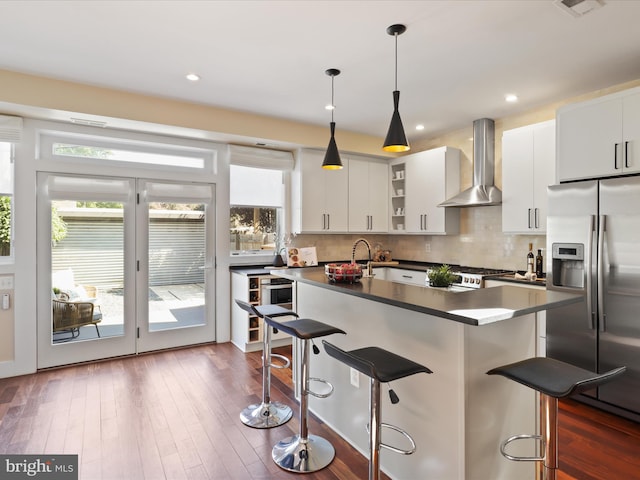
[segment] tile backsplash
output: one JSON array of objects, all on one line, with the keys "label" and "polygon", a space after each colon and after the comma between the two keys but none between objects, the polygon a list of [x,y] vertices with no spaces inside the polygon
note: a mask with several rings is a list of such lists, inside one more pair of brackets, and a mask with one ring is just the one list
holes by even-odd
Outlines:
[{"label": "tile backsplash", "polygon": [[[447,236],[433,235],[348,234],[303,234],[295,236],[291,244],[298,247],[315,246],[319,262],[350,260],[354,242],[359,238],[365,238],[374,249],[377,244],[391,251],[392,259],[458,264],[478,267],[525,270],[529,243],[533,243],[534,253],[540,248],[545,252],[546,235],[512,235],[502,233],[501,218],[501,206],[486,206],[462,208],[460,214],[460,234]],[[356,259],[366,259],[366,250],[361,244],[356,250]]]}]

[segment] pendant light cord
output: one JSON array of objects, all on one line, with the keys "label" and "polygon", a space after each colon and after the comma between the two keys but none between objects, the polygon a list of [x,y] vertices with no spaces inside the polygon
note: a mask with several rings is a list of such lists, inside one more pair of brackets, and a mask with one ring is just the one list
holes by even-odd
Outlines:
[{"label": "pendant light cord", "polygon": [[331,120],[333,123],[334,119],[334,112],[335,108],[334,97],[334,79],[335,75],[332,75],[331,78],[331,107],[332,105],[331,112]]},{"label": "pendant light cord", "polygon": [[395,89],[397,92],[398,88],[398,83],[397,78],[398,80],[398,73],[397,75],[398,69],[398,56],[397,52],[398,50],[397,48],[398,32],[394,33],[395,41]]}]

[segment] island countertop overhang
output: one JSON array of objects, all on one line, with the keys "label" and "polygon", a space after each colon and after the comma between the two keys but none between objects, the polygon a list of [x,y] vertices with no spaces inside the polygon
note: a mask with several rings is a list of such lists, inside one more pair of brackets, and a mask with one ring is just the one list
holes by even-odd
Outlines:
[{"label": "island countertop overhang", "polygon": [[455,292],[404,284],[373,278],[363,278],[358,282],[353,284],[335,283],[329,282],[322,267],[308,267],[310,268],[273,270],[272,274],[293,280],[386,304],[443,318],[474,326],[479,326],[497,322],[524,315],[583,301],[582,295],[536,289],[526,289],[507,285],[498,287],[478,289],[465,292]]}]

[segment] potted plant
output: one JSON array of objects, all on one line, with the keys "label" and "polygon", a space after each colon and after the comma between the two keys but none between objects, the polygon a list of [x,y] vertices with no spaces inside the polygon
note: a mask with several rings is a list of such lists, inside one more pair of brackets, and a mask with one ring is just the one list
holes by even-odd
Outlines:
[{"label": "potted plant", "polygon": [[447,287],[451,285],[457,276],[451,271],[450,266],[445,264],[430,271],[428,275],[430,286],[435,287]]}]

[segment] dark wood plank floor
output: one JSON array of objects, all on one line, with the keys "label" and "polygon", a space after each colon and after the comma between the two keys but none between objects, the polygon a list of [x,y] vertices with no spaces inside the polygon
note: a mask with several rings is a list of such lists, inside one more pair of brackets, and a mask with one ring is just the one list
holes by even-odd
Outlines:
[{"label": "dark wood plank floor", "polygon": [[[79,454],[81,479],[173,480],[180,479],[290,479],[295,476],[278,468],[271,460],[271,445],[298,429],[297,417],[284,426],[267,430],[250,429],[238,420],[239,411],[247,404],[257,402],[261,394],[260,353],[244,354],[230,344],[201,346],[46,371],[31,375],[0,380],[0,453],[45,454]],[[640,479],[640,425],[619,418],[569,400],[561,404],[560,458],[562,468],[557,480],[593,480]],[[327,427],[312,417],[309,430],[328,439],[336,447],[337,457],[326,470],[303,476],[307,479],[367,479],[367,460]],[[290,370],[273,370],[272,399],[289,403],[297,414],[297,405],[293,399]]]}]

